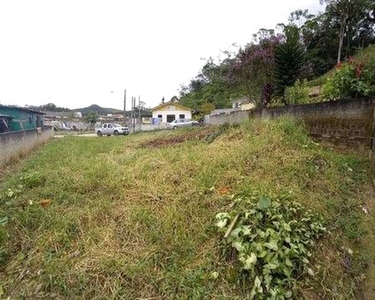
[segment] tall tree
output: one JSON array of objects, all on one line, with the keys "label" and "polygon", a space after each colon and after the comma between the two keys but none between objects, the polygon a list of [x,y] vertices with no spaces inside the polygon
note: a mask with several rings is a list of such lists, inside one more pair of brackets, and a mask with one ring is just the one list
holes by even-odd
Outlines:
[{"label": "tall tree", "polygon": [[304,66],[305,60],[305,51],[300,41],[299,30],[296,26],[292,25],[284,26],[285,41],[278,45],[275,51],[275,86],[277,95],[279,95],[285,104],[285,90],[288,86],[292,86],[301,74]]},{"label": "tall tree", "polygon": [[179,102],[197,111],[201,111],[203,107],[207,107],[207,104],[210,104],[210,107],[219,108],[223,108],[230,107],[230,88],[225,79],[225,75],[227,72],[229,61],[226,59],[217,64],[210,57],[206,62],[201,71],[195,78],[190,81],[189,85],[181,86],[180,93],[180,98]]},{"label": "tall tree", "polygon": [[358,29],[358,24],[361,20],[365,18],[368,11],[373,5],[373,1],[369,0],[321,0],[327,4],[326,12],[332,17],[332,19],[338,23],[338,36],[339,40],[337,54],[337,61],[338,65],[341,62],[343,46],[345,36],[347,39],[347,46],[349,50],[350,44],[353,35],[357,33]]},{"label": "tall tree", "polygon": [[270,94],[272,91],[272,85],[274,77],[274,66],[275,62],[274,57],[275,49],[279,44],[282,37],[273,35],[273,31],[268,33],[268,35],[265,34],[265,30],[261,30],[258,43],[254,42],[247,45],[244,49],[240,49],[235,59],[231,63],[227,78],[230,83],[241,93],[247,97],[258,106],[266,106],[271,98]]}]

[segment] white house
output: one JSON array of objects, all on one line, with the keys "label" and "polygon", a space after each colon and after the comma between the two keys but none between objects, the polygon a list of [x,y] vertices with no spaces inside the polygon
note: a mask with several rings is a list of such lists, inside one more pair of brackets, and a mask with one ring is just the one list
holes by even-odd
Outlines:
[{"label": "white house", "polygon": [[191,119],[192,116],[191,109],[184,106],[178,103],[170,101],[170,102],[163,103],[152,109],[152,116],[153,120],[158,119],[160,123],[169,123],[175,120],[176,119]]},{"label": "white house", "polygon": [[246,97],[242,97],[242,98],[231,99],[232,107],[232,109],[243,110],[247,110],[251,109],[255,107],[255,104],[252,102]]}]

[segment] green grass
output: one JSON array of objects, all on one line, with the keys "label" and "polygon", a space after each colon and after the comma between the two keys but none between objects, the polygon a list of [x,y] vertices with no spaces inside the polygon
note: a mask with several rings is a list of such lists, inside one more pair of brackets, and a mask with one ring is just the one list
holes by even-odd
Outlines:
[{"label": "green grass", "polygon": [[[358,290],[368,257],[361,245],[366,232],[365,219],[361,206],[370,199],[372,189],[368,157],[352,152],[339,153],[316,144],[308,138],[303,127],[287,119],[274,121],[255,120],[235,128],[228,128],[212,142],[196,139],[161,147],[147,147],[147,141],[154,139],[173,139],[176,135],[198,133],[203,129],[168,132],[145,133],[122,137],[85,138],[71,137],[53,140],[19,163],[18,169],[0,181],[0,219],[7,218],[6,225],[0,225],[0,289],[1,297],[21,298],[114,299],[172,299],[176,298],[191,299],[211,298],[220,299],[244,299],[250,290],[238,280],[235,263],[225,257],[221,238],[214,226],[216,214],[227,209],[231,201],[230,195],[239,192],[256,192],[272,195],[291,190],[294,199],[324,216],[330,233],[316,247],[312,266],[316,272],[316,277],[301,276],[300,297],[315,299],[323,296],[349,298]],[[8,189],[17,192],[12,197],[4,196]],[[221,187],[230,190],[229,194],[218,193]],[[348,258],[347,249],[353,249],[353,254]],[[50,204],[44,207],[39,202],[43,200]],[[212,277],[212,272],[218,272],[218,279]]]}]

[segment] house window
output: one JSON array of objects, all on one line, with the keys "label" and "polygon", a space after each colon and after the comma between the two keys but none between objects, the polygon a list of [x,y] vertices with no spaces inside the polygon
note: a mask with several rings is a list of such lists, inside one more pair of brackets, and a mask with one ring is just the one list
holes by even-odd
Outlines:
[{"label": "house window", "polygon": [[158,115],[158,119],[162,119],[162,115]]},{"label": "house window", "polygon": [[179,117],[179,119],[185,119],[185,114],[180,114]]},{"label": "house window", "polygon": [[174,115],[167,115],[167,123],[173,122],[175,120],[176,116]]},{"label": "house window", "polygon": [[32,119],[33,118],[29,117],[29,123],[32,123]]}]

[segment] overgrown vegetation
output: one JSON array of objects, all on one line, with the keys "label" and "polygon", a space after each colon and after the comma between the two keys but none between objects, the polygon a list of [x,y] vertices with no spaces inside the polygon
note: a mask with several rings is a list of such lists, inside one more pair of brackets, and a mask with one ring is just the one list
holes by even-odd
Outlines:
[{"label": "overgrown vegetation", "polygon": [[311,100],[309,96],[310,88],[307,86],[306,81],[303,81],[297,80],[294,85],[287,88],[285,94],[286,100],[288,104],[303,104],[311,102]]},{"label": "overgrown vegetation", "polygon": [[338,66],[336,70],[323,86],[323,95],[325,99],[333,100],[340,99],[350,98],[367,97],[375,94],[375,56],[373,56],[363,63],[351,58],[348,62]]},{"label": "overgrown vegetation", "polygon": [[[243,212],[254,204],[247,204],[247,196],[233,207],[232,195],[270,195],[272,213],[289,208],[288,200],[281,197],[287,191],[293,191],[293,200],[312,212],[323,216],[325,226],[329,232],[310,249],[309,266],[314,272],[314,276],[304,274],[293,283],[293,294],[305,299],[352,297],[359,291],[366,265],[372,254],[362,245],[366,231],[366,218],[374,218],[372,210],[366,215],[362,209],[371,198],[372,189],[368,156],[350,152],[338,153],[311,142],[302,126],[286,119],[276,120],[256,120],[237,127],[228,126],[211,141],[192,139],[160,147],[141,147],[145,143],[157,139],[169,139],[187,134],[198,135],[203,128],[179,131],[137,134],[121,138],[87,138],[69,137],[51,141],[20,163],[14,171],[0,181],[0,289],[2,298],[9,298],[128,299],[144,298],[167,299],[179,298],[192,299],[214,298],[229,299],[243,299],[249,296],[253,286],[241,276],[244,264],[228,254],[229,248],[222,243],[222,236],[215,227],[215,216],[221,212]],[[297,257],[292,257],[293,274],[305,269],[297,264]],[[238,226],[247,226],[258,219],[240,219]],[[301,218],[282,214],[282,222]],[[291,232],[291,238],[297,238],[299,232]],[[269,222],[264,210],[264,221]],[[256,215],[261,211],[256,206]]]},{"label": "overgrown vegetation", "polygon": [[[324,12],[314,15],[307,10],[298,10],[291,13],[287,24],[278,24],[275,29],[260,29],[249,43],[232,51],[225,51],[221,60],[215,61],[210,57],[196,77],[181,88],[179,101],[183,104],[201,112],[210,105],[216,108],[223,108],[230,107],[230,98],[244,98],[258,106],[269,106],[277,104],[288,105],[285,93],[287,88],[293,86],[296,80],[310,80],[312,86],[321,85],[330,76],[322,76],[342,62],[347,60],[360,50],[364,49],[375,42],[375,2],[368,0],[325,0],[320,3],[325,5]],[[355,85],[351,94],[356,94],[365,92],[367,88]]]}]

